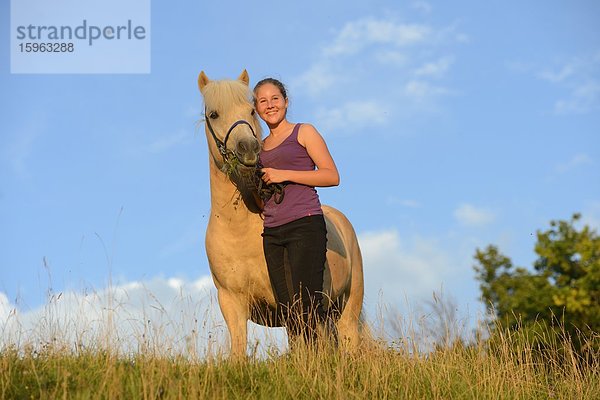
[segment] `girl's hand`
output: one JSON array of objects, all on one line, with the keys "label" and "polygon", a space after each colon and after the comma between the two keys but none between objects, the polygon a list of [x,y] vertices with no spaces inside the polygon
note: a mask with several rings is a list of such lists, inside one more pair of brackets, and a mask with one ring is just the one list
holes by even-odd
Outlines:
[{"label": "girl's hand", "polygon": [[285,172],[286,171],[272,168],[262,168],[261,171],[263,174],[261,178],[265,183],[270,184],[281,183],[287,180],[285,176]]}]

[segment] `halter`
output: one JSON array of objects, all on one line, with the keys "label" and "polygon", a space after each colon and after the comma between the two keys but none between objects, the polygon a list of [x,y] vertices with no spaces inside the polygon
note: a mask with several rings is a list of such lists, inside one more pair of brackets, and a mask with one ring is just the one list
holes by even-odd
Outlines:
[{"label": "halter", "polygon": [[[258,164],[254,174],[254,183],[260,197],[265,201],[274,195],[274,200],[276,204],[280,204],[283,200],[284,196],[284,189],[287,184],[266,184],[262,181],[261,177],[263,174],[261,170],[262,166]],[[242,124],[248,125],[254,137],[258,139],[250,123],[245,120],[239,120],[233,123],[228,130],[223,141],[220,140],[215,133],[210,121],[210,115],[205,120],[214,141],[225,163],[229,163],[229,156],[231,155],[237,159],[237,157],[233,151],[228,151],[227,146],[227,142],[233,129]],[[207,114],[207,110],[205,107],[205,115]]]},{"label": "halter", "polygon": [[[258,139],[250,123],[244,120],[239,120],[233,123],[227,132],[223,141],[220,140],[215,133],[210,122],[210,115],[205,120],[211,134],[219,151],[225,162],[229,160],[229,153],[227,149],[227,142],[231,133],[236,126],[243,124],[248,125],[254,137]],[[235,153],[231,152],[236,158]],[[205,107],[205,116],[207,111]]]}]

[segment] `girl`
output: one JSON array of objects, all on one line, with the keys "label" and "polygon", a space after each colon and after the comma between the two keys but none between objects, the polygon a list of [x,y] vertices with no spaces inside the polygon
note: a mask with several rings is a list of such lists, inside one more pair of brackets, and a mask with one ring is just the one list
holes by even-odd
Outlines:
[{"label": "girl", "polygon": [[254,89],[254,103],[257,113],[269,128],[269,135],[264,139],[260,159],[262,166],[262,180],[268,184],[281,183],[285,185],[282,200],[279,204],[274,196],[264,202],[264,212],[263,246],[271,284],[285,324],[292,336],[302,335],[309,342],[315,342],[317,322],[325,321],[325,313],[322,305],[323,277],[326,256],[327,232],[319,198],[315,187],[337,186],[339,182],[338,171],[324,140],[317,130],[310,124],[291,123],[287,119],[288,97],[284,85],[276,79],[266,78],[257,83]]}]

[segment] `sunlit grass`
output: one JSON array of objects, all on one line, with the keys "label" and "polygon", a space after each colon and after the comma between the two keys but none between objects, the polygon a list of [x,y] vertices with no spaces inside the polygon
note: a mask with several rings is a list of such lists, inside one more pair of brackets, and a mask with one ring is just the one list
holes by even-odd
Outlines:
[{"label": "sunlit grass", "polygon": [[[323,340],[313,347],[300,343],[290,351],[273,348],[242,360],[230,360],[219,346],[215,351],[199,354],[192,346],[187,350],[176,342],[185,334],[172,333],[160,340],[148,340],[146,331],[138,330],[136,351],[124,350],[108,328],[80,347],[71,344],[72,332],[60,332],[59,326],[85,328],[75,324],[52,324],[52,315],[46,315],[44,324],[58,328],[42,332],[52,332],[52,336],[36,335],[34,342],[22,337],[12,345],[5,341],[0,351],[0,399],[53,399],[58,398],[81,399],[107,398],[138,399],[189,399],[193,398],[254,399],[308,399],[423,398],[446,399],[468,398],[549,399],[600,399],[600,368],[598,354],[589,353],[583,357],[573,352],[568,338],[554,339],[550,346],[539,346],[540,341],[531,341],[526,330],[518,332],[509,331],[483,332],[471,340],[464,339],[464,335],[443,332],[438,341],[424,351],[421,347],[423,331],[418,329],[391,329],[396,333],[386,333],[387,340],[365,339],[359,351],[343,351],[327,340]],[[404,321],[398,325],[411,326]],[[448,326],[448,320],[439,326]],[[387,318],[400,318],[390,314]]]}]

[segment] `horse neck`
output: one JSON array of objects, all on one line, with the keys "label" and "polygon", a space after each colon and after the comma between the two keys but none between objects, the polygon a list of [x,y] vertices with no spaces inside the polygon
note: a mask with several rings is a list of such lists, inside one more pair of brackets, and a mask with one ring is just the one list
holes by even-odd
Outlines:
[{"label": "horse neck", "polygon": [[236,187],[230,180],[218,167],[210,156],[210,167],[211,207],[211,215],[215,216],[226,217],[228,221],[244,222],[250,218],[252,218],[252,214],[247,208],[239,197],[239,193]]}]

